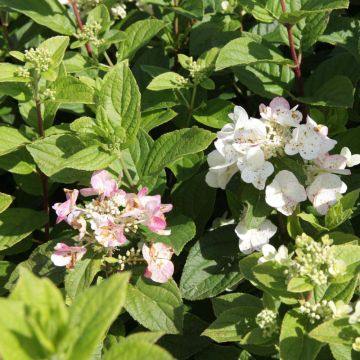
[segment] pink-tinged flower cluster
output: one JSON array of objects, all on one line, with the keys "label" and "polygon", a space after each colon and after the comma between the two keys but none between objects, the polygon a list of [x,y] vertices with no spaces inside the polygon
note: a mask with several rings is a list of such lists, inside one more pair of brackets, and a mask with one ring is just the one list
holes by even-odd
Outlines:
[{"label": "pink-tinged flower cluster", "polygon": [[147,267],[144,276],[151,279],[156,282],[163,283],[167,282],[172,276],[174,271],[174,266],[171,260],[173,254],[173,250],[170,246],[163,243],[153,243],[149,246],[145,243],[142,248],[142,252],[143,256],[147,263]]},{"label": "pink-tinged flower cluster", "polygon": [[57,266],[65,266],[68,268],[73,268],[76,262],[82,258],[86,252],[86,248],[83,246],[69,246],[64,243],[59,243],[54,247],[54,252],[51,256],[52,263]]},{"label": "pink-tinged flower cluster", "polygon": [[[65,221],[74,229],[79,232],[76,240],[82,245],[90,246],[96,251],[103,251],[107,256],[120,251],[119,247],[126,246],[130,243],[144,241],[143,231],[147,229],[151,232],[162,235],[170,235],[167,225],[165,214],[172,210],[172,204],[161,204],[161,195],[148,195],[148,188],[142,188],[136,193],[128,193],[118,187],[118,182],[106,170],[94,172],[91,178],[91,187],[79,190],[69,190],[65,189],[66,199],[65,203],[57,203],[53,207],[57,215],[57,223]],[[150,245],[151,252],[146,252],[147,244],[143,245],[143,257],[139,258],[140,251],[131,251],[131,259],[119,254],[122,271],[126,264],[134,265],[145,260],[148,264],[147,274],[151,271],[151,278],[155,281],[164,282],[165,277],[169,278],[172,274],[170,261],[171,255],[166,258],[170,264],[166,263],[163,267],[164,249],[168,248],[168,254],[172,254],[172,248],[161,243]],[[81,249],[86,250],[84,246],[68,247],[64,244],[58,244],[52,257],[53,263],[58,266],[69,266],[65,259],[70,258],[72,265],[84,255]],[[79,193],[86,199],[91,196],[94,198],[82,203],[77,204]],[[82,254],[74,257],[73,253]],[[63,255],[64,259],[58,257]]]}]

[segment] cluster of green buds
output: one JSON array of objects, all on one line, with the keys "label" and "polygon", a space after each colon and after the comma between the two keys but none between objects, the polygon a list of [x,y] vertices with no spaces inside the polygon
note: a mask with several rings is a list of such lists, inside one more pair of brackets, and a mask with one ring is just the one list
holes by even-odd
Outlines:
[{"label": "cluster of green buds", "polygon": [[340,260],[336,260],[333,252],[332,241],[328,235],[322,237],[320,241],[316,241],[307,235],[303,234],[297,237],[296,242],[296,248],[295,252],[296,256],[291,263],[289,267],[288,272],[290,278],[299,276],[306,277],[315,285],[326,285],[330,277],[334,277],[343,274],[346,268],[344,262]]},{"label": "cluster of green buds", "polygon": [[359,352],[360,352],[360,337],[356,337],[354,343],[352,345],[353,350]]},{"label": "cluster of green buds", "polygon": [[104,40],[98,38],[99,33],[101,30],[101,26],[98,22],[94,21],[95,22],[88,23],[84,25],[83,30],[82,32],[78,30],[78,37],[80,41],[84,41],[93,43],[96,47],[100,46],[103,44]]},{"label": "cluster of green buds", "polygon": [[26,50],[24,55],[26,63],[30,63],[31,67],[35,69],[36,71],[41,72],[46,72],[49,68],[51,64],[51,55],[48,49],[39,47],[35,49],[33,48]]},{"label": "cluster of green buds", "polygon": [[188,69],[190,73],[190,76],[195,84],[198,84],[202,82],[207,76],[207,72],[208,72],[204,63],[201,60],[195,61],[191,56],[188,61]]},{"label": "cluster of green buds", "polygon": [[328,319],[328,318],[332,317],[333,313],[330,307],[329,306],[329,302],[326,300],[321,300],[323,301],[313,304],[307,301],[302,304],[299,309],[300,312],[305,315],[309,318],[310,323],[315,323],[316,321]]},{"label": "cluster of green buds", "polygon": [[56,91],[48,88],[46,89],[45,89],[42,95],[44,101],[45,100],[55,100]]},{"label": "cluster of green buds", "polygon": [[16,74],[17,76],[25,78],[30,78],[31,76],[30,71],[25,67],[19,67],[19,68]]},{"label": "cluster of green buds", "polygon": [[264,337],[268,338],[278,331],[278,327],[276,319],[277,319],[277,314],[273,311],[269,309],[263,309],[256,317],[256,324],[262,329],[263,335]]}]

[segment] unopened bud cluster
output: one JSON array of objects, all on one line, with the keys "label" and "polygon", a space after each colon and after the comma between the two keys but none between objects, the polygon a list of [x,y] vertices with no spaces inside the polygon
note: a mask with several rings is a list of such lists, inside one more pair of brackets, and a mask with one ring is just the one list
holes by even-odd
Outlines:
[{"label": "unopened bud cluster", "polygon": [[190,76],[193,80],[195,84],[201,83],[206,77],[207,73],[207,71],[206,69],[200,61],[194,61],[191,57],[189,63],[189,68]]},{"label": "unopened bud cluster", "polygon": [[327,235],[323,237],[319,243],[305,234],[302,235],[297,237],[296,242],[297,247],[295,251],[296,256],[293,260],[289,268],[288,273],[290,277],[297,277],[295,276],[307,277],[313,284],[321,286],[321,285],[327,285],[329,277],[339,275],[344,272],[345,268],[341,261],[335,259],[332,246],[331,247],[332,239],[331,241]]},{"label": "unopened bud cluster", "polygon": [[122,3],[118,3],[120,4],[117,4],[111,8],[111,13],[115,18],[119,18],[121,19],[125,18],[127,14],[126,9],[126,5]]},{"label": "unopened bud cluster", "polygon": [[141,254],[141,250],[139,249],[135,250],[135,248],[131,248],[131,249],[126,251],[125,255],[119,255],[118,257],[120,266],[120,270],[122,271],[124,270],[126,265],[135,265],[140,262],[144,262],[144,260]]},{"label": "unopened bud cluster", "polygon": [[19,67],[19,69],[17,71],[16,75],[20,77],[26,78],[30,78],[31,76],[31,75],[28,69],[24,67]]},{"label": "unopened bud cluster", "polygon": [[25,50],[25,60],[33,65],[34,68],[39,72],[44,72],[48,70],[51,63],[51,55],[48,49],[44,48],[38,48],[36,49],[32,48],[28,50]]},{"label": "unopened bud cluster", "polygon": [[303,314],[307,316],[312,324],[320,320],[324,320],[331,317],[332,315],[332,311],[329,306],[329,302],[326,300],[322,300],[322,301],[318,303],[312,304],[309,302],[305,302],[300,306],[299,311]]},{"label": "unopened bud cluster", "polygon": [[275,312],[269,309],[263,309],[256,317],[256,322],[258,326],[262,329],[264,337],[271,337],[278,329],[277,322],[276,320],[277,316]]},{"label": "unopened bud cluster", "polygon": [[99,46],[103,44],[103,40],[98,38],[98,35],[101,30],[101,25],[97,22],[95,21],[84,25],[83,30],[83,32],[79,32],[78,35],[79,40],[90,42],[92,42],[95,46]]},{"label": "unopened bud cluster", "polygon": [[356,337],[356,338],[353,344],[352,345],[352,349],[355,351],[360,352],[360,337]]},{"label": "unopened bud cluster", "polygon": [[45,89],[43,93],[43,96],[44,100],[55,100],[56,91],[54,90],[49,89]]}]

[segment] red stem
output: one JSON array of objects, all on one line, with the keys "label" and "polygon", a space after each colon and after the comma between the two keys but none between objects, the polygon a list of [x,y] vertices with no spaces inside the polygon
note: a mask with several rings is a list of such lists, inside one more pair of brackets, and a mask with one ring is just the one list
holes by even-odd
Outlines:
[{"label": "red stem", "polygon": [[[84,29],[80,14],[76,3],[76,0],[70,0],[74,13],[75,16],[80,30],[82,31],[80,32],[84,32]],[[88,54],[90,57],[92,54],[92,49],[90,44],[86,42],[85,46]]]},{"label": "red stem", "polygon": [[[46,224],[45,225],[45,241],[49,241],[50,237],[49,235],[50,225],[49,214],[50,216],[49,202],[48,187],[48,178],[39,168],[38,171],[40,178],[42,186],[43,194],[43,208],[48,220]],[[39,136],[43,138],[44,136],[43,120],[41,112],[41,104],[39,99],[35,100],[37,116],[38,124],[38,130]]]},{"label": "red stem", "polygon": [[[295,64],[294,71],[297,82],[298,90],[300,96],[304,96],[304,88],[301,70],[301,63],[300,59],[301,57],[301,53],[298,58],[295,47],[292,30],[292,25],[290,24],[286,24],[288,35],[289,44],[291,55]],[[286,5],[285,0],[280,0],[281,7],[284,14],[286,11]]]}]

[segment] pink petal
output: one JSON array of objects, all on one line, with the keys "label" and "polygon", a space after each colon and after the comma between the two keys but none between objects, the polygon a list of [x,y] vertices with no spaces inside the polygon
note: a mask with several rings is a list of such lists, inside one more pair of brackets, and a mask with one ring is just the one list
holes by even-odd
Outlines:
[{"label": "pink petal", "polygon": [[269,105],[272,110],[275,110],[281,107],[286,109],[289,110],[290,110],[290,106],[288,102],[285,98],[281,97],[275,97],[270,103]]},{"label": "pink petal", "polygon": [[98,194],[98,192],[93,188],[83,188],[85,189],[81,189],[80,192],[81,195],[86,197],[89,196],[93,196]]}]

